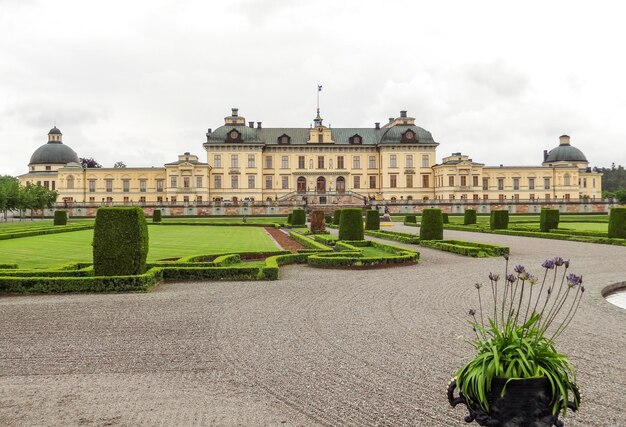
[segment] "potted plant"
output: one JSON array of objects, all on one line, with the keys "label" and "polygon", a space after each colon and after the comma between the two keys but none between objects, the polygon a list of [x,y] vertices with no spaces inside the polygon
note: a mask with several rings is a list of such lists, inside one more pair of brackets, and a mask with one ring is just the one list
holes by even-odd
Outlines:
[{"label": "potted plant", "polygon": [[[497,273],[489,273],[490,288],[476,283],[479,310],[469,309],[470,321],[475,337],[472,343],[476,350],[476,356],[458,371],[448,386],[448,400],[453,407],[461,403],[467,406],[470,414],[464,418],[467,423],[474,421],[483,426],[563,426],[563,422],[557,418],[561,412],[564,416],[568,407],[575,412],[580,405],[580,395],[575,382],[575,373],[566,355],[559,353],[555,347],[555,342],[568,326],[575,315],[585,290],[582,284],[582,277],[568,272],[569,262],[558,257],[544,261],[541,280],[531,274],[521,265],[514,266],[513,272],[509,272],[509,259],[506,255],[505,275],[501,278]],[[454,396],[455,387],[459,389],[459,397]],[[492,301],[483,307],[485,300]],[[490,294],[486,299],[484,293]]]}]

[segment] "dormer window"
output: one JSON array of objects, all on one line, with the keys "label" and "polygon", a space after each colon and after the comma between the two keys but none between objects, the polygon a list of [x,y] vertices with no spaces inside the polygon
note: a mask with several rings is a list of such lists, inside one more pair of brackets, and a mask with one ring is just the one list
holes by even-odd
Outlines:
[{"label": "dormer window", "polygon": [[227,135],[226,142],[242,142],[241,133],[235,129],[230,130]]},{"label": "dormer window", "polygon": [[291,138],[288,135],[284,134],[279,137],[278,138],[278,144],[290,144],[290,142]]},{"label": "dormer window", "polygon": [[352,144],[362,144],[362,138],[360,135],[356,134],[355,135],[349,138],[349,143]]},{"label": "dormer window", "polygon": [[414,132],[410,129],[409,128],[402,136],[402,141],[405,142],[416,142],[416,136]]}]

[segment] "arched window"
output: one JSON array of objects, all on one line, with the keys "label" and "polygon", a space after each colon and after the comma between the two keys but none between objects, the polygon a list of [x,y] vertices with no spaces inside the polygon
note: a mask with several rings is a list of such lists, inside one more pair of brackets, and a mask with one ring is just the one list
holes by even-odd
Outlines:
[{"label": "arched window", "polygon": [[306,178],[301,176],[297,179],[297,191],[298,193],[302,193],[306,192],[307,188],[306,187]]},{"label": "arched window", "polygon": [[341,176],[338,176],[336,180],[336,191],[341,193],[344,192],[345,192],[345,178]]},{"label": "arched window", "polygon": [[323,177],[321,176],[317,178],[317,185],[316,187],[317,193],[325,193],[326,191],[326,179]]},{"label": "arched window", "polygon": [[69,175],[67,179],[67,189],[74,189],[74,187],[75,181],[73,176],[71,175]]}]

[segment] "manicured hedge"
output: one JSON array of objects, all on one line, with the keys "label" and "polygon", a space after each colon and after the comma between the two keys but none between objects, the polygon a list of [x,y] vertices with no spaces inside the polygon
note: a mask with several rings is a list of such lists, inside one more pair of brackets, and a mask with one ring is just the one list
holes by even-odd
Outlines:
[{"label": "manicured hedge", "polygon": [[443,224],[448,224],[449,222],[449,220],[448,213],[442,212],[442,218]]},{"label": "manicured hedge", "polygon": [[239,227],[267,227],[280,228],[280,223],[256,223],[248,222],[244,223],[216,222],[192,221],[165,221],[167,222],[154,223],[150,225],[167,226],[178,226],[182,225],[187,226],[216,226]]},{"label": "manicured hedge", "polygon": [[464,225],[467,225],[476,224],[477,220],[477,215],[476,210],[472,209],[467,209],[464,213]]},{"label": "manicured hedge", "polygon": [[338,239],[338,237],[334,235],[326,234],[317,234],[313,236],[314,240],[328,246],[334,246]]},{"label": "manicured hedge", "polygon": [[334,223],[333,222],[333,216],[331,215],[325,215],[325,223],[326,225]]},{"label": "manicured hedge", "polygon": [[363,240],[364,236],[363,221],[361,209],[355,208],[351,208],[347,209],[342,209],[341,211],[339,229],[339,240]]},{"label": "manicured hedge", "polygon": [[66,225],[68,216],[67,217],[67,212],[63,210],[57,210],[55,211],[54,212],[54,216],[53,223],[55,226],[62,225]]},{"label": "manicured hedge", "polygon": [[296,232],[291,232],[290,235],[292,238],[307,248],[312,249],[324,251],[332,251],[332,249],[325,245],[313,239]]},{"label": "manicured hedge", "polygon": [[294,209],[292,213],[291,222],[292,226],[302,226],[306,225],[306,213],[304,209]]},{"label": "manicured hedge", "polygon": [[378,210],[372,209],[370,209],[366,211],[366,217],[365,230],[379,230],[380,228],[380,216]]},{"label": "manicured hedge", "polygon": [[277,280],[278,278],[279,266],[290,264],[299,263],[306,263],[309,255],[308,253],[297,253],[295,254],[289,254],[281,255],[270,257],[265,260],[265,265],[262,270],[263,278],[267,280]]},{"label": "manicured hedge", "polygon": [[287,224],[292,224],[292,221],[293,213],[289,213],[287,219]]},{"label": "manicured hedge", "polygon": [[160,209],[155,209],[153,212],[153,222],[156,223],[160,223],[162,219],[162,213]]},{"label": "manicured hedge", "polygon": [[15,238],[28,237],[42,235],[63,233],[67,232],[76,231],[87,230],[95,227],[92,225],[67,225],[62,227],[60,226],[50,226],[39,228],[33,229],[29,229],[22,231],[6,232],[4,233],[0,232],[0,240],[6,240]]},{"label": "manicured hedge", "polygon": [[16,264],[0,264],[0,269],[17,269],[18,267],[18,265]]},{"label": "manicured hedge", "polygon": [[332,223],[337,226],[339,226],[340,222],[341,213],[341,209],[338,209],[334,211],[333,216],[333,221]]},{"label": "manicured hedge", "polygon": [[420,241],[429,240],[443,240],[443,221],[441,209],[427,208],[422,210],[422,216],[420,228]]},{"label": "manicured hedge", "polygon": [[610,210],[608,229],[608,238],[618,238],[622,239],[626,238],[626,207],[617,207]]},{"label": "manicured hedge", "polygon": [[397,232],[386,230],[370,231],[366,230],[364,235],[366,235],[383,239],[391,240],[409,244],[419,244],[419,237],[415,234]]},{"label": "manicured hedge", "polygon": [[[376,242],[372,241],[338,241],[337,246],[342,250],[337,252],[310,254],[307,261],[310,266],[330,268],[380,266],[402,263],[416,263],[419,259],[419,252],[408,249]],[[359,247],[365,247],[372,246],[395,255],[390,257],[364,257]]]},{"label": "manicured hedge", "polygon": [[540,215],[540,231],[544,232],[548,232],[552,229],[558,229],[559,223],[560,214],[558,209],[554,209],[542,208]]},{"label": "manicured hedge", "polygon": [[498,245],[456,240],[441,240],[439,241],[424,241],[420,242],[421,246],[432,248],[467,256],[476,257],[489,257],[505,255],[509,253],[509,247]]},{"label": "manicured hedge", "polygon": [[404,217],[404,221],[405,225],[407,223],[416,224],[417,222],[416,215],[410,214],[412,215],[407,215]]},{"label": "manicured hedge", "polygon": [[509,212],[506,210],[495,210],[491,211],[490,218],[490,226],[491,230],[502,229],[507,229],[509,221]]},{"label": "manicured hedge", "polygon": [[98,276],[122,276],[143,274],[146,270],[146,262],[149,241],[146,221],[142,209],[138,207],[100,207],[97,212],[94,231],[93,248],[94,274]]}]

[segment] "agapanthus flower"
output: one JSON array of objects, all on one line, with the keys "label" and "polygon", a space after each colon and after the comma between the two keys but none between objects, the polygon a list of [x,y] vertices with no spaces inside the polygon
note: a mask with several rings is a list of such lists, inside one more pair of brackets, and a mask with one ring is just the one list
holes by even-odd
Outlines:
[{"label": "agapanthus flower", "polygon": [[554,269],[555,265],[555,261],[551,259],[547,259],[549,260],[545,260],[542,264],[542,268],[543,267],[547,269]]},{"label": "agapanthus flower", "polygon": [[538,281],[537,277],[533,275],[529,275],[529,277],[528,279],[531,286],[532,286],[536,285]]},{"label": "agapanthus flower", "polygon": [[582,282],[582,276],[578,276],[572,273],[571,273],[567,275],[567,283],[569,287],[574,287],[580,285]]},{"label": "agapanthus flower", "polygon": [[525,272],[525,267],[521,265],[516,265],[514,269],[515,272],[519,274]]},{"label": "agapanthus flower", "polygon": [[489,277],[490,280],[496,282],[499,280],[499,274],[494,273],[490,272]]},{"label": "agapanthus flower", "polygon": [[569,260],[565,260],[564,263],[565,268],[569,268],[570,261]]},{"label": "agapanthus flower", "polygon": [[517,279],[515,275],[513,274],[509,274],[508,276],[507,274],[506,280],[511,283],[514,283],[516,280]]},{"label": "agapanthus flower", "polygon": [[564,263],[565,261],[560,257],[558,256],[554,258],[554,262],[556,266],[562,266]]}]

